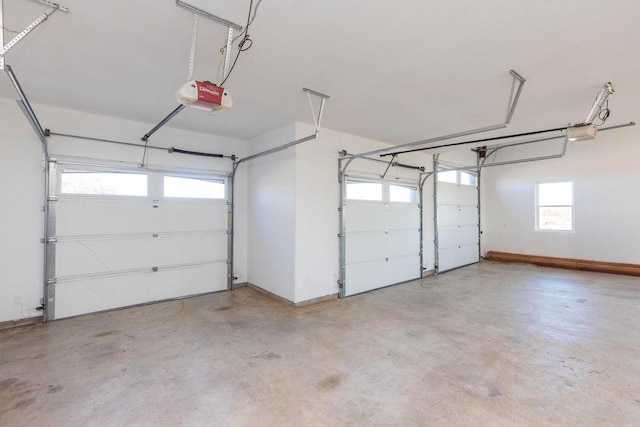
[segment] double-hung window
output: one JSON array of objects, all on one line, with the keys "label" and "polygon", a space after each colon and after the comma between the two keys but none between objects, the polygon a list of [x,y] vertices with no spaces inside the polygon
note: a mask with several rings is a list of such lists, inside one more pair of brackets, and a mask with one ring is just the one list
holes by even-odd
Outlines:
[{"label": "double-hung window", "polygon": [[573,188],[573,182],[552,182],[550,183],[538,183],[536,195],[537,196],[536,211],[536,230],[545,231],[574,231]]}]

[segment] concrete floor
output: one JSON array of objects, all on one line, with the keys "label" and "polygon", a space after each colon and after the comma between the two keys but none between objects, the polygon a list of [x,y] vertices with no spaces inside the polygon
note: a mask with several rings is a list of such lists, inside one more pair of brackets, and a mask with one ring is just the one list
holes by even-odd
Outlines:
[{"label": "concrete floor", "polygon": [[640,425],[640,278],[485,262],[449,273],[355,297],[298,308],[287,307],[248,288],[212,295],[54,322],[50,324],[0,331],[0,424],[10,426],[28,425],[67,426],[112,425],[368,425]]}]

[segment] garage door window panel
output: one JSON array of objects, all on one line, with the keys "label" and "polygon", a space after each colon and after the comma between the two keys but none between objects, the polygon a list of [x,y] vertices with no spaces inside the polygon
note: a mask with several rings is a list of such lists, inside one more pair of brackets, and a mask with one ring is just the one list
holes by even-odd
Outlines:
[{"label": "garage door window panel", "polygon": [[216,180],[190,177],[170,176],[164,176],[164,197],[173,198],[186,198],[209,199],[225,199],[225,183],[221,180]]},{"label": "garage door window panel", "polygon": [[389,202],[413,203],[417,203],[418,199],[418,194],[417,187],[411,186],[398,185],[390,184],[389,187]]},{"label": "garage door window panel", "polygon": [[61,194],[92,195],[139,196],[143,197],[147,196],[147,174],[120,172],[98,171],[86,171],[69,169],[62,172],[60,179],[60,190]]},{"label": "garage door window panel", "polygon": [[383,201],[383,188],[382,183],[377,182],[355,181],[348,181],[346,185],[346,199],[351,200],[378,201]]}]

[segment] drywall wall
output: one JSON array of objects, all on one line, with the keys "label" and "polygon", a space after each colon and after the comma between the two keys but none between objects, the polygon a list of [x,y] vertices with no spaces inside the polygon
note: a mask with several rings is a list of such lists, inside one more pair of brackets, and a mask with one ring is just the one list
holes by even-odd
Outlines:
[{"label": "drywall wall", "polygon": [[[0,130],[0,177],[2,184],[2,208],[0,212],[0,221],[3,225],[3,237],[0,243],[0,322],[40,315],[35,309],[40,303],[43,293],[42,289],[43,249],[40,240],[43,228],[42,198],[43,194],[43,178],[40,143],[15,102],[10,99],[0,99],[0,115],[2,119]],[[153,125],[40,105],[33,105],[43,126],[55,132],[81,135],[136,143]],[[139,148],[57,136],[47,139],[51,156],[77,157],[85,161],[101,162],[105,160],[130,164],[140,163],[143,151]],[[152,138],[151,144],[164,147],[173,146],[198,151],[243,155],[246,151],[246,141],[237,140],[179,130],[165,127]],[[150,150],[147,157],[148,167],[194,169],[216,172],[230,171],[231,161]],[[246,248],[246,172],[240,171],[236,181],[237,199],[235,262],[235,272],[239,282],[243,282],[247,272]],[[188,111],[195,114],[199,111]]]},{"label": "drywall wall", "polygon": [[[485,168],[482,176],[484,229],[485,233],[483,252],[491,250],[525,254],[640,264],[640,192],[637,187],[640,180],[640,167],[637,162],[640,157],[640,128],[631,127],[607,132],[600,132],[596,140],[569,144],[565,158],[560,159]],[[535,192],[536,182],[574,181],[575,232],[535,231]],[[520,156],[525,157],[542,153],[559,152],[560,142],[532,146],[523,146],[513,150],[499,152],[497,162]]]},{"label": "drywall wall", "polygon": [[42,315],[34,309],[40,305],[40,300],[43,296],[42,276],[43,272],[43,246],[40,242],[43,232],[43,214],[41,210],[43,203],[43,165],[41,155],[41,145],[27,121],[14,101],[0,99],[0,115],[2,122],[0,129],[0,181],[2,190],[0,192],[1,205],[0,212],[1,235],[0,244],[0,322]]},{"label": "drywall wall", "polygon": [[[240,165],[239,170],[247,169],[248,178],[247,201],[248,213],[247,228],[250,243],[248,247],[247,259],[249,264],[248,281],[252,284],[290,301],[294,301],[295,234],[296,230],[295,201],[296,175],[295,149],[289,149],[270,155],[254,159]],[[295,140],[295,125],[293,123],[264,134],[250,142],[250,155]]]},{"label": "drywall wall", "polygon": [[[296,221],[295,246],[296,250],[295,275],[295,303],[338,293],[339,261],[339,217],[338,213],[339,201],[338,164],[339,153],[342,149],[354,154],[390,146],[384,143],[326,129],[322,129],[317,139],[304,144],[296,146],[296,164],[295,215]],[[426,224],[425,240],[426,258],[425,268],[433,270],[433,203],[432,192],[427,188],[425,212]],[[387,166],[381,163],[360,160],[353,163],[349,170],[350,174],[379,178]],[[420,153],[415,153],[399,160],[404,163],[421,166],[431,169],[431,156]],[[296,139],[312,134],[314,127],[303,123],[296,123]],[[400,178],[416,180],[416,174],[412,171],[393,168],[391,175],[399,174]]]}]

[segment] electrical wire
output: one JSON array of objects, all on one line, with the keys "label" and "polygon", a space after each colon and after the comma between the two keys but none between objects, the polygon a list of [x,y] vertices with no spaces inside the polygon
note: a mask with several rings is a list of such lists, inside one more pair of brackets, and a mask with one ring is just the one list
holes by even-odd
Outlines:
[{"label": "electrical wire", "polygon": [[0,30],[3,30],[9,33],[18,34],[22,33],[24,30],[24,29],[19,31],[13,30],[10,29],[5,26],[0,26]]},{"label": "electrical wire", "polygon": [[[232,39],[232,44],[239,39],[240,39],[238,46],[238,51],[234,60],[226,76],[218,86],[223,86],[231,74],[236,64],[241,53],[250,49],[253,45],[253,41],[250,37],[249,33],[249,29],[256,17],[258,9],[262,0],[257,1],[255,8],[253,6],[253,0],[250,0],[249,10],[247,17],[247,24],[241,33]],[[226,42],[220,50],[221,55],[221,59],[218,66],[218,80],[220,80],[220,68],[225,58],[227,46]]]},{"label": "electrical wire", "polygon": [[609,100],[607,99],[605,108],[600,110],[597,116],[601,121],[597,126],[602,126],[610,116],[611,112],[609,108]]}]

